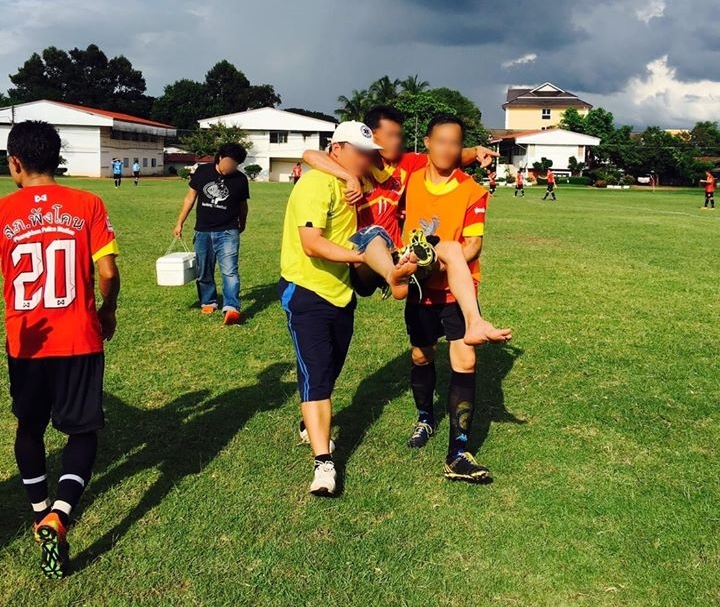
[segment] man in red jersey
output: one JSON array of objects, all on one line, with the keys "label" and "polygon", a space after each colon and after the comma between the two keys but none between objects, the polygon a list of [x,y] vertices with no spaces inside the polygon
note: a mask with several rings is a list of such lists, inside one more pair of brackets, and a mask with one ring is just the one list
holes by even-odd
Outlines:
[{"label": "man in red jersey", "polygon": [[[119,248],[103,202],[96,195],[56,184],[53,176],[59,164],[61,141],[56,129],[42,121],[27,121],[15,125],[8,135],[7,150],[11,177],[21,190],[0,200],[0,267],[4,279],[5,321],[12,410],[18,421],[15,443],[16,462],[35,515],[34,534],[41,547],[41,569],[48,578],[62,578],[68,570],[69,548],[66,537],[70,514],[89,482],[97,451],[97,432],[105,425],[102,404],[104,363],[103,340],[111,340],[116,328],[115,312],[121,280],[114,260]],[[45,453],[44,434],[51,420],[54,427],[68,436],[62,455],[62,467],[54,503],[49,500]],[[97,272],[102,305],[96,309],[94,276]]]},{"label": "man in red jersey", "polygon": [[707,208],[714,209],[715,207],[714,195],[715,189],[715,177],[710,171],[706,171],[706,175],[704,180],[701,180],[701,184],[704,184],[705,188],[705,203],[703,208]]},{"label": "man in red jersey", "polygon": [[557,200],[555,192],[556,184],[556,179],[554,173],[551,169],[548,169],[546,177],[547,183],[547,190],[542,200],[546,200],[550,195],[553,201]]}]

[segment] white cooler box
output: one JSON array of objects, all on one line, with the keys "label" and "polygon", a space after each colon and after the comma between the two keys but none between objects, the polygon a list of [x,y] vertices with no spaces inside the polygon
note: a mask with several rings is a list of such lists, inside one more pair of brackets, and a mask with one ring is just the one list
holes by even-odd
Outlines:
[{"label": "white cooler box", "polygon": [[160,286],[183,286],[197,279],[197,271],[196,256],[194,252],[189,252],[183,251],[179,252],[169,253],[157,259],[156,263],[157,283]]}]

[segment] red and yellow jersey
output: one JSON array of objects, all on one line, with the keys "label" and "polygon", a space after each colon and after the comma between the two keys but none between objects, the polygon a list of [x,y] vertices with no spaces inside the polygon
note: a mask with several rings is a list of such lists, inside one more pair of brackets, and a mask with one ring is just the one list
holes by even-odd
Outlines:
[{"label": "red and yellow jersey", "polygon": [[715,179],[713,175],[709,175],[706,177],[705,184],[705,192],[710,193],[714,193],[715,189]]},{"label": "red and yellow jersey", "polygon": [[372,186],[372,191],[365,195],[365,199],[357,205],[358,221],[358,229],[376,225],[383,227],[391,237],[397,248],[402,247],[402,236],[399,218],[399,205],[405,191],[410,175],[427,166],[427,156],[423,154],[405,153],[396,165],[386,165],[381,169],[373,166],[368,178]]},{"label": "red and yellow jersey", "polygon": [[81,355],[101,352],[103,348],[101,330],[96,310],[94,286],[94,262],[107,255],[116,255],[118,250],[115,234],[102,200],[94,194],[56,185],[26,187],[0,200],[0,269],[4,278],[4,295],[6,314],[7,353],[14,358],[40,358]]},{"label": "red and yellow jersey", "polygon": [[[405,224],[404,228],[406,236],[414,229],[423,229],[427,235],[434,235],[445,241],[456,241],[463,243],[468,238],[484,236],[485,218],[489,193],[470,176],[458,168],[446,184],[436,185],[426,179],[425,171],[416,172],[410,176],[406,195],[407,199]],[[436,273],[423,282],[423,298],[419,303],[426,305],[449,303],[454,302],[445,273]],[[477,285],[480,279],[480,262],[476,260],[469,263],[471,272]]]}]

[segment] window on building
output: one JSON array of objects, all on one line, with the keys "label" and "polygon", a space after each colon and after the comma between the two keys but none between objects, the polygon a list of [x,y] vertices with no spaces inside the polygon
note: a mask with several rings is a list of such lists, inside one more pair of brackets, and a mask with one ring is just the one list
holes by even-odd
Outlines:
[{"label": "window on building", "polygon": [[156,168],[157,166],[157,160],[156,158],[152,158],[151,161],[151,166],[152,168]]},{"label": "window on building", "polygon": [[130,164],[130,161],[128,157],[124,157],[126,158],[123,158],[123,163],[125,168],[129,168]]},{"label": "window on building", "polygon": [[545,120],[550,120],[551,118],[551,109],[547,108],[543,108],[545,109],[542,109],[542,119]]},{"label": "window on building", "polygon": [[143,167],[146,168],[148,167],[148,158],[143,158]]},{"label": "window on building", "polygon": [[288,142],[288,135],[289,135],[288,131],[270,131],[270,144],[276,143],[274,144],[283,144]]},{"label": "window on building", "polygon": [[324,150],[328,148],[332,137],[333,133],[319,133],[319,149]]}]

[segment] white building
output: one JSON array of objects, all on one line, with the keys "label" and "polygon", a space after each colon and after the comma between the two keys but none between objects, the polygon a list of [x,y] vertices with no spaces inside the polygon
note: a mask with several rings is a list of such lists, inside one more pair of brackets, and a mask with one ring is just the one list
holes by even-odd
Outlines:
[{"label": "white building", "polygon": [[540,162],[543,157],[552,160],[553,171],[559,174],[569,174],[569,157],[575,157],[578,162],[585,162],[587,148],[599,145],[602,140],[598,138],[561,129],[547,129],[527,132],[511,132],[492,138],[491,143],[499,153],[501,160],[506,160],[505,164],[498,164],[497,175],[502,176],[508,172],[514,176],[518,171],[525,173],[532,169],[535,162]]},{"label": "white building", "polygon": [[218,123],[240,128],[246,132],[252,145],[245,164],[257,164],[263,168],[258,177],[258,181],[288,181],[293,167],[296,163],[301,161],[303,152],[309,149],[321,150],[326,148],[336,127],[335,123],[312,118],[273,108],[263,108],[226,115],[203,119],[199,121],[200,128],[205,128]]},{"label": "white building", "polygon": [[64,166],[67,175],[94,177],[108,176],[112,175],[111,164],[113,156],[122,159],[128,176],[135,158],[139,161],[143,175],[163,175],[163,149],[166,137],[175,135],[176,131],[172,126],[124,114],[55,101],[42,100],[0,108],[0,150],[7,150],[7,137],[13,123],[29,120],[43,120],[55,126],[59,132],[63,145],[61,153],[66,162]]}]

